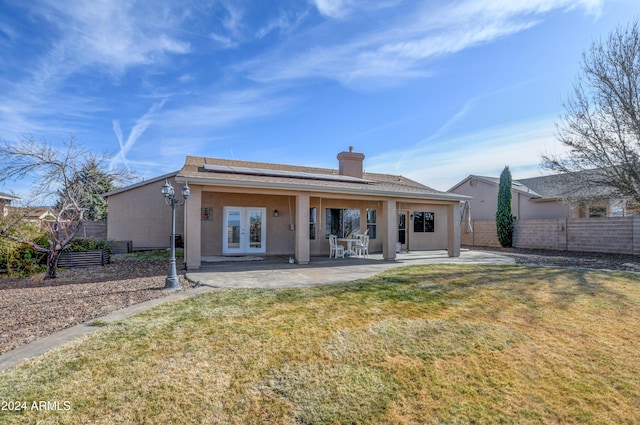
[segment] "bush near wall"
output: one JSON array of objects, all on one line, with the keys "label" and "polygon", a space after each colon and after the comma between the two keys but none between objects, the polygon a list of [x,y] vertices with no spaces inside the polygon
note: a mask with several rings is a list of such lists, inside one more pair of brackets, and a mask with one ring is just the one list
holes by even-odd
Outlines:
[{"label": "bush near wall", "polygon": [[100,249],[109,250],[110,246],[109,242],[105,240],[100,240],[89,238],[73,238],[64,251],[67,252],[84,252],[92,250],[98,250]]}]

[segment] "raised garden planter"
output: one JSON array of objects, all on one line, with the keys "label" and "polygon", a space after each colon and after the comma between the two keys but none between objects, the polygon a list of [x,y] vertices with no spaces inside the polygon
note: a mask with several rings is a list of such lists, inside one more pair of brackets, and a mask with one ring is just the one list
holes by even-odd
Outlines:
[{"label": "raised garden planter", "polygon": [[57,266],[61,268],[87,267],[100,265],[101,267],[110,262],[109,251],[102,249],[97,250],[93,250],[78,252],[62,252],[59,257]]}]

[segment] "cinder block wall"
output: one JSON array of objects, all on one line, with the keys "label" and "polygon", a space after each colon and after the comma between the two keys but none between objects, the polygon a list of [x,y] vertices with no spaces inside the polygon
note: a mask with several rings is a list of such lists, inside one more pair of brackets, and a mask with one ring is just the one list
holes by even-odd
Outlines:
[{"label": "cinder block wall", "polygon": [[514,229],[513,246],[517,247],[533,249],[567,250],[567,219],[541,219],[539,220],[530,220],[516,221]]},{"label": "cinder block wall", "polygon": [[574,219],[568,220],[568,228],[567,249],[573,251],[580,251],[630,254],[634,252],[633,246],[634,242],[633,237],[633,217],[616,217],[612,218],[584,219]]},{"label": "cinder block wall", "polygon": [[473,221],[472,223],[473,233],[467,233],[461,232],[461,244],[471,246],[497,247],[501,246],[497,238],[497,231],[495,221]]},{"label": "cinder block wall", "polygon": [[[515,222],[513,246],[519,248],[561,250],[588,252],[631,254],[640,255],[640,216],[623,217],[575,219],[519,220]],[[470,234],[462,233],[461,245],[471,246],[499,247],[496,228],[494,221],[473,221],[472,225],[474,232]]]}]

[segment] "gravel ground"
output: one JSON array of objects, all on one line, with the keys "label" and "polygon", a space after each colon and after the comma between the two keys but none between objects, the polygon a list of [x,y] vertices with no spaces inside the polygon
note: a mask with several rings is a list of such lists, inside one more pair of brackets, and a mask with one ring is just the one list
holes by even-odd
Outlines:
[{"label": "gravel ground", "polygon": [[537,250],[514,248],[482,248],[474,247],[469,249],[476,251],[483,251],[496,253],[514,258],[517,264],[532,265],[584,268],[636,272],[640,272],[640,257],[632,255],[614,254],[587,253],[560,251]]},{"label": "gravel ground", "polygon": [[[59,272],[59,278],[52,280],[43,280],[42,276],[26,279],[0,279],[0,354],[65,328],[106,315],[111,312],[141,302],[165,296],[168,292],[162,291],[168,269],[167,260],[133,260],[114,256],[112,263],[103,267],[63,270]],[[629,255],[596,254],[514,249],[474,249],[472,250],[495,252],[515,258],[517,264],[588,268],[640,272],[640,258]],[[185,289],[194,286],[181,276],[181,286]]]},{"label": "gravel ground", "polygon": [[[64,270],[58,271],[58,279],[44,280],[42,275],[24,279],[0,279],[0,354],[65,328],[106,315],[111,312],[145,301],[165,296],[167,292],[162,290],[168,270],[168,260],[134,260],[113,258],[113,263],[103,266]],[[179,272],[181,286],[185,289],[193,286]]]}]

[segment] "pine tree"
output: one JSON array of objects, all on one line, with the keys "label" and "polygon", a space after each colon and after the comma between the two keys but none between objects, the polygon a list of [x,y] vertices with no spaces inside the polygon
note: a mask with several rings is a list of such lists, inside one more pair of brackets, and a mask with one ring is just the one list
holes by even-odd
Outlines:
[{"label": "pine tree", "polygon": [[512,212],[512,177],[508,166],[505,167],[501,174],[500,179],[498,195],[498,201],[496,215],[496,223],[498,242],[504,247],[511,247],[512,243],[514,223]]}]

